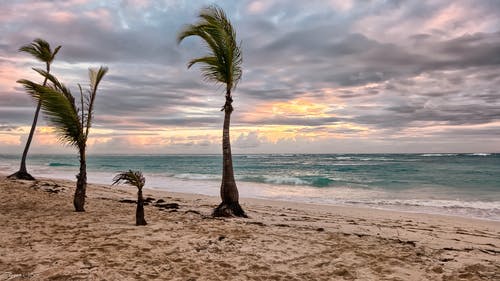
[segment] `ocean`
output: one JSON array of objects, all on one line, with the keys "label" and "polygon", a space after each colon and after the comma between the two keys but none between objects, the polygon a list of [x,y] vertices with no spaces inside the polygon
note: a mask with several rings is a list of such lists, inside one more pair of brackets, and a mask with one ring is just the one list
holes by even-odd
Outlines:
[{"label": "ocean", "polygon": [[[409,212],[442,214],[500,221],[500,154],[476,153],[472,154],[279,154],[233,155],[234,170],[241,198],[255,198],[332,205],[347,205]],[[222,157],[218,155],[88,155],[88,181],[94,183],[110,184],[114,175],[118,172],[130,169],[141,170],[147,178],[146,188],[218,196],[221,177],[221,165]],[[76,155],[30,155],[28,161],[28,170],[33,176],[48,177],[74,180],[78,170],[78,159]],[[9,174],[15,172],[19,164],[20,155],[0,155],[0,173]]]}]

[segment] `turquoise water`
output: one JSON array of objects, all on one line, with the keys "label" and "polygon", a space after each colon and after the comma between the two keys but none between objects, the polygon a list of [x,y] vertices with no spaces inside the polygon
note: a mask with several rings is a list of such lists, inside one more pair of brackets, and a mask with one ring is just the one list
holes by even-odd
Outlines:
[{"label": "turquoise water", "polygon": [[[258,155],[233,155],[235,173],[240,191],[242,197],[250,197],[327,204],[343,204],[417,212],[428,212],[500,220],[500,154],[324,154],[320,155],[298,154]],[[117,155],[88,156],[89,181],[109,184],[114,174],[127,169],[137,169],[143,171],[147,177],[147,187],[175,191],[217,195],[220,182],[221,168],[221,155],[140,155],[135,156]],[[35,175],[73,179],[78,170],[78,158],[72,155],[32,155],[29,160],[30,171]],[[20,156],[0,155],[0,172],[7,173],[16,171]]]}]

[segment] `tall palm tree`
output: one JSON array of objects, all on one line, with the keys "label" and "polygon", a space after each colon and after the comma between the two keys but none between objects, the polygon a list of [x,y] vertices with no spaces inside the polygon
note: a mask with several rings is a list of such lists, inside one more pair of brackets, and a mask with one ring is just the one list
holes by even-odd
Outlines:
[{"label": "tall palm tree", "polygon": [[211,82],[219,83],[225,85],[225,103],[221,111],[224,111],[223,136],[222,140],[223,158],[223,173],[220,193],[222,202],[213,212],[213,216],[234,216],[247,217],[239,203],[239,195],[236,183],[234,177],[229,131],[230,127],[230,117],[233,110],[232,102],[233,102],[231,91],[235,89],[242,76],[242,56],[240,47],[237,43],[235,30],[224,12],[220,7],[213,5],[202,9],[198,16],[200,20],[195,24],[187,25],[178,35],[177,40],[179,44],[184,39],[191,36],[196,36],[201,38],[205,42],[209,52],[206,56],[193,59],[188,63],[188,68],[198,63],[202,64],[201,70],[204,79]]},{"label": "tall palm tree", "polygon": [[77,181],[73,204],[76,212],[84,212],[85,197],[87,181],[86,164],[86,144],[88,137],[93,115],[93,109],[99,83],[107,72],[109,68],[101,66],[98,70],[94,69],[89,69],[90,89],[83,91],[81,85],[78,85],[80,90],[80,108],[75,103],[75,99],[69,90],[52,75],[45,71],[38,69],[35,70],[52,82],[52,86],[45,86],[23,79],[16,82],[23,85],[26,91],[41,104],[41,108],[47,119],[55,128],[61,140],[66,143],[78,149],[80,164],[80,170],[77,176]]},{"label": "tall palm tree", "polygon": [[[38,38],[31,43],[23,46],[18,51],[29,53],[38,60],[45,63],[46,67],[46,72],[49,73],[51,64],[53,61],[61,46],[58,46],[52,51],[49,43],[42,39]],[[41,106],[41,102],[39,101],[36,108],[35,114],[30,131],[22,156],[20,167],[19,171],[13,174],[8,176],[8,178],[12,178],[28,180],[34,180],[36,179],[27,172],[26,163],[27,156],[30,145],[31,144],[36,127],[39,114]],[[45,77],[42,85],[46,87],[47,78]]]},{"label": "tall palm tree", "polygon": [[138,196],[136,212],[136,225],[148,225],[144,217],[144,201],[142,193],[142,189],[145,184],[145,179],[140,171],[136,171],[128,170],[130,171],[118,173],[113,179],[113,185],[120,183],[118,182],[123,182],[129,185],[136,186],[138,189]]}]

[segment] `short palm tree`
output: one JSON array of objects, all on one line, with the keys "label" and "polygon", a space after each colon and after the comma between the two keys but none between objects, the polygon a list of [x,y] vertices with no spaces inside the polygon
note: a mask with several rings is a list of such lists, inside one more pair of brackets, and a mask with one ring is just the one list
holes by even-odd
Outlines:
[{"label": "short palm tree", "polygon": [[224,117],[222,145],[223,153],[223,173],[220,193],[222,202],[213,212],[213,216],[234,216],[247,217],[239,203],[239,195],[236,183],[234,177],[229,131],[230,127],[230,117],[233,110],[232,102],[233,102],[231,91],[235,89],[242,76],[242,56],[240,48],[236,40],[236,34],[229,20],[223,10],[217,6],[213,5],[201,10],[198,16],[200,21],[195,24],[187,25],[178,35],[177,39],[179,44],[183,39],[192,36],[196,36],[202,39],[206,44],[210,52],[205,56],[193,59],[188,64],[188,68],[198,63],[202,64],[201,70],[205,80],[225,85],[225,103],[221,110],[225,113]]},{"label": "short palm tree", "polygon": [[[49,73],[50,71],[51,64],[53,61],[61,46],[57,46],[53,52],[49,43],[42,39],[37,38],[32,43],[22,46],[19,51],[25,52],[30,54],[38,60],[45,63],[46,67],[46,72]],[[36,108],[34,117],[27,141],[23,152],[19,171],[7,177],[12,178],[30,180],[34,180],[36,179],[27,172],[26,163],[27,156],[33,137],[37,124],[37,122],[41,106],[41,102],[39,101]],[[47,82],[47,78],[45,77],[42,85],[45,86]]]},{"label": "short palm tree", "polygon": [[26,91],[34,98],[41,103],[41,107],[47,119],[55,128],[61,140],[66,143],[78,149],[80,164],[80,170],[77,176],[77,181],[73,204],[74,202],[75,211],[80,212],[85,211],[84,207],[87,181],[86,164],[86,144],[88,137],[93,115],[93,109],[96,95],[99,84],[108,70],[107,66],[97,69],[89,69],[90,88],[84,92],[79,84],[80,94],[80,108],[75,103],[75,99],[69,90],[52,75],[45,71],[37,69],[37,71],[54,84],[50,86],[45,86],[23,79],[16,82],[23,85]]},{"label": "short palm tree", "polygon": [[148,225],[144,217],[144,201],[142,193],[142,189],[145,184],[145,179],[140,171],[136,171],[128,170],[130,171],[118,173],[113,179],[113,185],[123,182],[129,185],[136,186],[138,190],[138,195],[136,213],[136,225]]}]

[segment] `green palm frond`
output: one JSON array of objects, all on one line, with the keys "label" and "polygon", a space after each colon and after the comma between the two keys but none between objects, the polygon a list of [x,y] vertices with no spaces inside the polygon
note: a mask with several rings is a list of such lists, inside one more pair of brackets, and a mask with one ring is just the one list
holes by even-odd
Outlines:
[{"label": "green palm frond", "polygon": [[19,51],[25,52],[30,54],[34,57],[40,61],[50,64],[53,60],[58,52],[60,50],[61,46],[56,47],[53,52],[52,50],[49,43],[43,39],[37,38],[31,43],[20,47]]},{"label": "green palm frond", "polygon": [[190,60],[188,64],[188,69],[192,66],[197,63],[202,63],[201,69],[203,78],[208,81],[212,81],[214,80],[221,83],[226,83],[226,78],[224,75],[224,71],[218,61],[216,57],[210,56],[203,57],[197,58]]},{"label": "green palm frond", "polygon": [[46,71],[38,68],[33,68],[33,70],[49,80],[60,93],[64,95],[72,104],[75,104],[74,98],[71,93],[69,89],[63,84],[54,76]]},{"label": "green palm frond", "polygon": [[195,64],[199,63],[203,65],[201,69],[205,80],[222,83],[226,84],[227,89],[234,89],[241,78],[242,74],[242,58],[241,49],[236,40],[236,34],[229,20],[223,10],[216,5],[212,5],[203,9],[199,14],[199,23],[188,25],[178,34],[177,40],[179,44],[184,39],[191,36],[197,36],[201,38],[207,46],[210,52],[207,56],[193,59],[188,64],[188,68]]},{"label": "green palm frond", "polygon": [[[22,84],[26,91],[35,99],[41,101],[41,107],[48,121],[53,125],[61,140],[73,146],[79,147],[84,146],[83,130],[82,130],[77,108],[75,107],[74,100],[69,92],[68,96],[62,93],[59,88],[53,87],[43,86],[28,80],[23,79],[16,82]],[[71,100],[66,97],[71,97]]]},{"label": "green palm frond", "polygon": [[59,50],[60,50],[61,46],[57,46],[52,54],[51,61],[51,63],[54,59]]},{"label": "green palm frond", "polygon": [[41,85],[28,80],[23,79],[18,81],[33,98],[41,102],[41,108],[49,122],[53,125],[61,140],[80,149],[85,148],[88,135],[91,124],[92,114],[95,98],[99,84],[104,76],[108,72],[108,67],[101,67],[97,70],[89,68],[90,88],[85,96],[80,85],[80,109],[75,105],[75,99],[68,88],[54,76],[46,71],[38,68],[32,68],[38,73],[51,82],[50,86]]},{"label": "green palm frond", "polygon": [[126,184],[130,185],[135,186],[140,189],[145,185],[145,179],[143,175],[140,171],[136,171],[130,170],[126,172],[121,172],[114,177],[113,180],[113,185],[115,185],[121,182],[123,182]]}]

